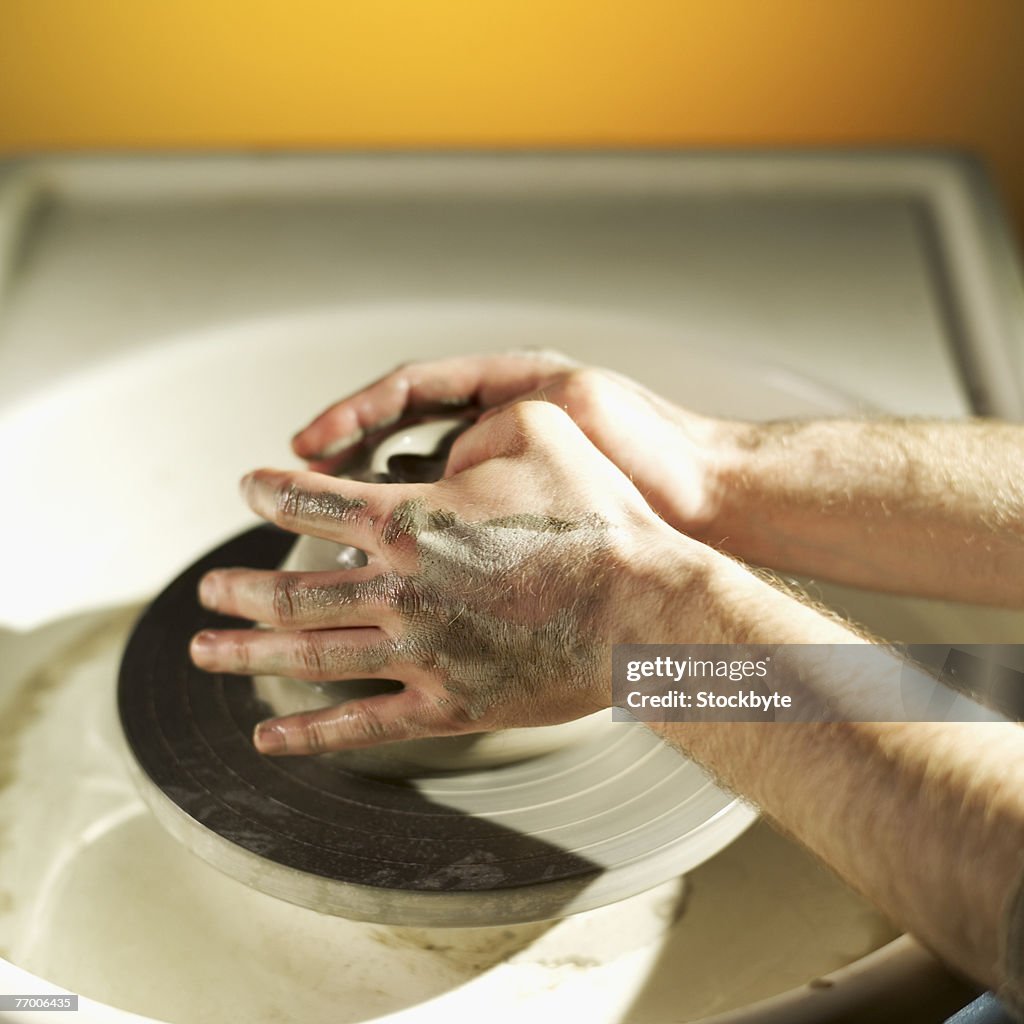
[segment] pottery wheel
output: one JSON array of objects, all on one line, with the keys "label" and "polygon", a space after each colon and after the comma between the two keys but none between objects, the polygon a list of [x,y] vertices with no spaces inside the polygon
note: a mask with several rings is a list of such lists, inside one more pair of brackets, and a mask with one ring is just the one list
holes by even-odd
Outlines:
[{"label": "pottery wheel", "polygon": [[610,732],[531,759],[488,769],[394,780],[363,776],[332,757],[270,758],[259,754],[250,742],[254,724],[270,715],[247,678],[204,673],[188,657],[188,641],[197,630],[247,625],[202,609],[195,598],[198,579],[211,568],[240,565],[269,569],[279,565],[296,539],[291,534],[263,525],[224,544],[188,569],[151,604],[136,626],[121,663],[118,698],[121,721],[143,793],[162,824],[194,852],[220,870],[264,892],[319,911],[388,924],[416,926],[478,926],[554,918],[603,905],[647,889],[696,866],[733,840],[755,818],[752,811],[710,783],[701,771],[636,723],[615,723]]}]

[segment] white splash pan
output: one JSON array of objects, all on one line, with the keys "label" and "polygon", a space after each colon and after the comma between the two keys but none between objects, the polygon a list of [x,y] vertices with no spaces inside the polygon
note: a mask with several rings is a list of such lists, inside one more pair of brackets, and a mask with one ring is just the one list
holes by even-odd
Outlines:
[{"label": "white splash pan", "polygon": [[[755,419],[849,412],[855,404],[843,395],[787,373],[698,349],[662,326],[557,308],[420,304],[338,309],[243,324],[152,344],[141,353],[69,379],[0,416],[0,470],[9,485],[0,546],[7,583],[0,594],[0,713],[24,727],[0,745],[5,820],[14,822],[0,848],[0,875],[13,887],[0,904],[0,987],[7,992],[81,991],[80,1021],[263,1019],[437,1021],[576,1018],[597,1022],[687,1020],[800,1021],[901,996],[907,1006],[950,1005],[949,981],[930,958],[876,914],[795,847],[759,825],[692,873],[683,905],[676,881],[618,904],[548,925],[462,931],[391,929],[328,918],[273,900],[215,873],[158,829],[129,783],[112,714],[113,674],[131,616],[117,609],[140,604],[197,555],[252,522],[237,496],[236,479],[256,465],[293,465],[287,439],[314,411],[399,362],[419,356],[543,345],[624,372],[693,408]],[[1006,635],[998,622],[944,606],[831,591],[826,595],[884,634],[909,641],[947,637],[954,624],[958,641]],[[29,707],[18,692],[27,679],[37,688]],[[748,823],[749,811],[736,804],[736,835]],[[0,1019],[39,1024],[41,1016],[14,1013]]]}]

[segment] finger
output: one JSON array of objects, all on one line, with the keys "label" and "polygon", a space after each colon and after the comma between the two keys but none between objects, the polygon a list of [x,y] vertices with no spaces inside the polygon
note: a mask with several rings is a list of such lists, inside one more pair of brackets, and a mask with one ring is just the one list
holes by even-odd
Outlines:
[{"label": "finger", "polygon": [[552,404],[541,401],[516,401],[503,408],[501,412],[477,423],[457,439],[450,453],[444,476],[449,478],[485,462],[498,458],[519,458],[529,450],[543,447],[549,439],[567,428],[578,434],[579,430],[564,411]]},{"label": "finger", "polygon": [[559,374],[541,383],[536,389],[487,410],[479,418],[479,423],[499,414],[515,401],[544,401],[557,406],[567,412],[588,435],[608,418],[609,408],[614,407],[616,416],[620,415],[626,402],[646,401],[644,390],[628,378],[608,370],[589,368],[578,368],[569,372]]},{"label": "finger", "polygon": [[193,637],[189,654],[196,666],[206,671],[243,675],[279,675],[315,682],[323,682],[357,678],[392,678],[404,666],[397,660],[397,643],[378,629],[357,628],[321,630],[287,631],[254,629],[240,630],[206,630]]},{"label": "finger", "polygon": [[[632,480],[632,466],[647,448],[656,448],[662,441],[666,427],[671,422],[672,408],[629,379],[610,371],[582,368],[552,378],[534,391],[484,412],[477,421],[478,426],[503,415],[517,403],[545,402],[565,412],[593,445]],[[647,439],[648,445],[622,445],[623,437]]]},{"label": "finger", "polygon": [[200,603],[210,610],[280,628],[301,629],[332,627],[395,627],[399,620],[397,608],[405,588],[405,580],[396,573],[375,574],[358,580],[352,577],[372,570],[363,570],[320,572],[280,572],[234,568],[213,570],[202,578],[199,585]]},{"label": "finger", "polygon": [[537,389],[490,408],[481,414],[477,420],[477,425],[485,424],[493,419],[504,415],[517,404],[527,402],[547,402],[569,412],[563,400],[563,389],[556,378]]},{"label": "finger", "polygon": [[302,755],[365,747],[381,743],[426,736],[451,734],[459,730],[449,722],[443,705],[412,686],[402,691],[349,702],[338,706],[265,721],[256,726],[253,742],[261,753],[273,755]]},{"label": "finger", "polygon": [[293,448],[298,455],[309,460],[331,460],[351,454],[367,435],[392,425],[408,416],[471,405],[486,407],[509,400],[520,393],[534,389],[543,380],[574,365],[566,356],[550,351],[537,351],[459,357],[402,366],[326,410],[293,438]]},{"label": "finger", "polygon": [[263,469],[249,474],[242,480],[242,491],[249,505],[257,514],[289,531],[320,537],[355,547],[365,552],[372,562],[381,552],[381,536],[396,507],[402,503],[423,496],[424,488],[420,485],[381,485],[365,484],[306,471],[283,471]]},{"label": "finger", "polygon": [[[433,454],[425,456],[398,450],[386,460],[386,472],[390,482],[407,482],[433,479],[443,465],[451,444],[450,435],[445,435],[440,441]],[[383,444],[388,440],[389,432],[370,434],[358,448],[358,456],[354,453],[336,455],[325,458],[307,460],[307,469],[332,476],[345,476],[350,471],[356,472],[356,479],[367,479],[358,472],[368,470],[373,460],[372,450],[378,441]],[[452,423],[453,432],[455,428],[454,420],[464,422],[466,428],[476,421],[477,414],[476,410],[464,409],[440,417],[443,421]],[[403,421],[413,427],[427,420],[425,416],[418,419]],[[404,428],[401,424],[393,428],[400,432]]]}]

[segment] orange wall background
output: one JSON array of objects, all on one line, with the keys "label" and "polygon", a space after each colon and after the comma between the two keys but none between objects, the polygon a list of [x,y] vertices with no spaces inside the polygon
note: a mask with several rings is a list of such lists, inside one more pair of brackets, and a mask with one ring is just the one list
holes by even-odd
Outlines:
[{"label": "orange wall background", "polygon": [[76,148],[218,148],[690,146],[939,145],[970,149],[987,159],[1024,235],[1024,0],[293,0],[0,0],[0,153]]}]

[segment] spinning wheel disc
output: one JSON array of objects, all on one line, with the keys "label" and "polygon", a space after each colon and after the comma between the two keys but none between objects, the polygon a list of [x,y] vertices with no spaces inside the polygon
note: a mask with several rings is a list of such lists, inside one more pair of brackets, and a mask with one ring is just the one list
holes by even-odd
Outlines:
[{"label": "spinning wheel disc", "polygon": [[264,525],[232,539],[189,568],[154,601],[138,622],[123,657],[118,688],[119,715],[144,795],[164,827],[216,868],[262,891],[318,911],[389,924],[416,926],[478,926],[546,919],[597,907],[639,892],[696,866],[737,837],[756,817],[750,809],[715,787],[700,770],[636,723],[615,723],[602,735],[532,759],[481,770],[394,780],[362,776],[335,757],[269,758],[257,753],[250,740],[254,724],[271,714],[246,678],[204,673],[190,662],[187,642],[199,630],[247,625],[202,609],[195,598],[199,578],[211,568],[240,565],[272,569],[282,562],[295,536]]}]

